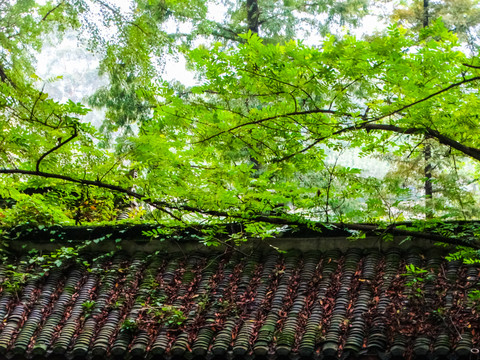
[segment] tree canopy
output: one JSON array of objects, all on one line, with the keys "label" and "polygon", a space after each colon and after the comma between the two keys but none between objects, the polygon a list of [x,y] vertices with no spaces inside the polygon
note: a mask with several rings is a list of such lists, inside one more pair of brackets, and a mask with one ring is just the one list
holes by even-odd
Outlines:
[{"label": "tree canopy", "polygon": [[[479,219],[478,178],[480,158],[479,99],[480,73],[475,20],[470,18],[459,24],[447,10],[455,6],[478,13],[478,2],[452,1],[431,8],[429,26],[420,28],[415,21],[417,1],[390,14],[388,27],[371,35],[352,35],[373,5],[363,1],[328,1],[312,4],[305,1],[249,1],[224,4],[225,16],[219,21],[210,19],[213,3],[202,1],[132,1],[129,12],[105,1],[63,1],[40,4],[29,0],[1,4],[0,26],[7,30],[0,36],[0,170],[0,225],[88,224],[114,220],[128,207],[128,217],[135,221],[153,221],[168,227],[242,222],[246,231],[267,235],[284,225],[319,224],[342,226],[357,231],[380,228],[396,233],[403,231],[398,224],[432,217],[431,221]],[[43,43],[62,36],[68,29],[76,30],[80,41],[101,57],[99,72],[108,76],[108,84],[82,103],[53,100],[43,89],[44,81],[35,74],[35,55]],[[194,87],[163,80],[161,67],[169,53],[185,56],[198,81]],[[433,196],[428,204],[423,191],[425,159],[424,148],[429,147]],[[83,120],[90,107],[100,107],[107,110],[101,130]],[[168,31],[167,21],[188,25],[190,32]],[[381,175],[367,171],[381,163],[387,170]],[[315,36],[319,44],[308,46],[302,37]],[[364,158],[362,167],[347,163],[350,158]],[[448,235],[436,240],[448,241]]]}]

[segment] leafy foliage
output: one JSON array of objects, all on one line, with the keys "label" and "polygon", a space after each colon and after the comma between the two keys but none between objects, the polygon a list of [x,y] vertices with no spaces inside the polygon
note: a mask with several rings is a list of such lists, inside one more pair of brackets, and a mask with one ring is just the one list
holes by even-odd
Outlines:
[{"label": "leafy foliage", "polygon": [[[388,240],[395,231],[420,233],[418,225],[406,230],[394,225],[401,221],[423,219],[429,210],[439,220],[478,218],[478,199],[474,191],[480,158],[480,138],[478,128],[480,64],[474,48],[465,51],[461,30],[458,37],[451,31],[451,22],[438,19],[422,30],[393,24],[382,33],[362,38],[348,34],[324,35],[315,47],[294,37],[320,27],[323,34],[331,24],[354,24],[367,4],[361,1],[325,2],[314,5],[303,2],[253,2],[230,4],[222,21],[208,19],[209,2],[170,2],[134,1],[130,13],[102,0],[89,5],[78,0],[39,5],[32,1],[22,1],[5,8],[0,23],[7,31],[0,41],[0,153],[1,195],[0,226],[27,224],[35,227],[56,224],[79,224],[114,220],[127,209],[135,216],[173,228],[208,224],[214,227],[195,235],[207,245],[220,245],[224,240],[215,236],[226,222],[242,222],[243,229],[228,240],[233,244],[242,243],[249,233],[266,238],[289,226],[321,222],[338,226],[347,223],[371,223]],[[90,111],[82,102],[52,100],[42,89],[44,81],[34,73],[34,50],[40,50],[44,38],[60,36],[68,29],[81,28],[90,50],[102,56],[100,72],[108,75],[109,84],[89,99],[90,106],[106,107],[106,118],[101,132],[81,119]],[[199,83],[191,87],[163,81],[159,70],[167,53],[184,54]],[[423,150],[427,146],[432,148],[433,206],[426,206],[422,185],[425,179]],[[378,161],[394,164],[385,176],[375,176],[344,159],[353,155],[367,159],[368,168]],[[187,33],[166,31],[166,21],[192,26]],[[113,35],[96,28],[92,12],[100,8],[100,22],[113,30]],[[441,237],[455,243],[464,238],[457,232],[445,232]],[[474,236],[459,245],[477,245]],[[22,19],[12,31],[8,26],[13,19]],[[397,19],[408,19],[397,11]],[[152,237],[164,234],[152,231]],[[431,11],[433,21],[438,11]],[[200,37],[204,44],[194,42]]]},{"label": "leafy foliage", "polygon": [[85,317],[91,316],[90,315],[95,305],[95,301],[93,300],[88,300],[82,303],[82,307],[84,311]]},{"label": "leafy foliage", "polygon": [[148,305],[145,308],[148,313],[160,322],[172,327],[177,327],[183,324],[186,319],[186,317],[184,313],[176,307],[172,305],[167,305],[157,301],[156,303]]},{"label": "leafy foliage", "polygon": [[130,318],[126,318],[123,322],[121,326],[120,331],[124,332],[133,333],[138,329],[138,325],[136,321]]},{"label": "leafy foliage", "polygon": [[406,273],[402,274],[402,275],[407,277],[408,280],[405,285],[411,289],[414,297],[423,297],[423,290],[421,285],[425,280],[422,276],[429,272],[424,269],[417,267],[412,264],[408,264],[404,267],[406,267]]}]

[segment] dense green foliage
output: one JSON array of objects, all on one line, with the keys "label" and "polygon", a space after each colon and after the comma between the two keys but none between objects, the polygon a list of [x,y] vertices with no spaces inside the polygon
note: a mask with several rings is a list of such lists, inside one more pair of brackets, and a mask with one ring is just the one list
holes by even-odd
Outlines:
[{"label": "dense green foliage", "polygon": [[[0,39],[0,173],[2,205],[0,212],[0,224],[7,227],[27,222],[34,225],[95,223],[115,220],[118,214],[128,208],[128,217],[174,226],[242,221],[248,231],[268,235],[275,226],[318,222],[338,224],[368,222],[382,227],[406,220],[423,219],[428,210],[435,220],[478,219],[478,197],[475,191],[480,161],[479,107],[480,63],[477,56],[474,19],[457,29],[435,17],[446,10],[438,7],[432,10],[430,27],[419,29],[411,19],[416,5],[391,15],[408,25],[392,24],[385,31],[362,38],[336,31],[337,35],[325,35],[339,24],[353,28],[369,5],[363,2],[325,2],[313,8],[303,1],[277,3],[272,1],[229,4],[224,19],[217,22],[208,18],[209,3],[201,1],[134,1],[129,14],[104,1],[48,3],[40,6],[29,0],[3,5],[0,25],[6,29],[13,19],[20,19],[13,34],[5,33]],[[109,83],[88,100],[89,106],[106,108],[106,117],[101,132],[81,119],[89,110],[81,103],[55,101],[41,90],[43,81],[34,74],[34,55],[48,35],[62,36],[66,28],[78,28],[89,49],[102,57],[99,72],[108,75]],[[163,81],[159,69],[168,53],[184,54],[199,83],[191,87]],[[425,209],[423,148],[428,145],[433,151],[431,159],[434,196]],[[164,23],[174,20],[191,26],[188,33],[168,32]],[[365,169],[380,162],[390,165],[386,176],[374,176]],[[319,45],[307,47],[297,34],[317,33]],[[346,164],[345,158],[364,157],[363,169]],[[114,35],[97,29],[98,21],[114,29]],[[478,3],[468,2],[468,8],[478,12]],[[92,15],[99,8],[100,20]]]}]

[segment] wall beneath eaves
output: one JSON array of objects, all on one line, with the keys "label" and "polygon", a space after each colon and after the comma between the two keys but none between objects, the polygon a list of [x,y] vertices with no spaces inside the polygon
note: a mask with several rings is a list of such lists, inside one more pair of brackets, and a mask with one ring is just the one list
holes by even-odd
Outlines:
[{"label": "wall beneath eaves", "polygon": [[[337,248],[344,251],[350,248],[376,248],[380,250],[384,250],[391,247],[408,248],[415,247],[428,250],[435,246],[432,241],[420,239],[415,239],[408,241],[404,241],[404,237],[396,237],[391,241],[387,242],[378,237],[371,236],[357,241],[352,241],[344,237],[286,237],[271,239],[252,239],[236,248],[240,251],[249,253],[258,249],[269,247],[280,250],[284,250],[297,249],[303,252],[314,251],[324,251]],[[121,250],[129,254],[133,254],[139,252],[152,253],[156,251],[167,252],[206,252],[212,249],[197,241],[191,240],[176,241],[168,240],[162,241],[154,239],[152,240],[135,240],[129,239],[118,241],[108,239],[96,242],[92,242],[85,250],[98,253]],[[78,240],[64,243],[54,242],[34,242],[23,239],[11,243],[10,249],[16,253],[23,254],[31,248],[48,252],[53,251],[61,246],[70,246],[81,245],[84,241]],[[228,246],[223,245],[213,248],[216,250],[223,250]]]}]

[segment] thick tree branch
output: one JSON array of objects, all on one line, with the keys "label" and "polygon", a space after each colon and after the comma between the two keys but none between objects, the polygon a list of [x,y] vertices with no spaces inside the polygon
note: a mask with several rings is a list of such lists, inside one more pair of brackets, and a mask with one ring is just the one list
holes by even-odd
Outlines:
[{"label": "thick tree branch", "polygon": [[[428,128],[401,128],[393,125],[375,124],[374,123],[387,117],[395,115],[413,106],[428,100],[442,93],[469,82],[480,80],[480,77],[473,77],[451,85],[414,102],[404,106],[396,110],[384,115],[368,119],[368,120],[355,125],[338,130],[326,136],[316,139],[309,145],[298,151],[273,161],[275,163],[281,162],[289,159],[299,154],[306,152],[321,142],[333,136],[352,131],[364,129],[367,130],[382,130],[395,132],[405,134],[425,133],[436,139],[442,144],[450,146],[471,157],[480,161],[480,149],[469,147],[462,144],[446,136],[435,130]],[[222,133],[229,131],[230,130],[226,130]]]},{"label": "thick tree branch", "polygon": [[321,142],[332,137],[333,136],[364,128],[365,126],[377,120],[378,119],[370,119],[372,120],[365,121],[361,123],[351,126],[340,129],[328,135],[315,139],[311,144],[300,150],[278,159],[273,160],[273,163],[278,163],[289,159],[297,155],[305,152],[309,150]]},{"label": "thick tree branch", "polygon": [[435,139],[440,143],[455,149],[480,162],[480,149],[464,145],[457,141],[442,134],[438,131],[427,127],[425,128],[404,128],[393,125],[381,124],[375,124],[370,121],[341,129],[328,135],[314,140],[311,144],[300,150],[273,161],[275,163],[285,161],[299,154],[306,152],[318,144],[331,137],[337,135],[348,132],[360,130],[374,131],[375,130],[395,132],[395,133],[411,135],[420,134],[426,134]]},{"label": "thick tree branch", "polygon": [[366,124],[360,128],[367,130],[374,130],[389,131],[398,133],[403,134],[424,134],[428,135],[432,138],[434,138],[440,143],[451,147],[469,156],[478,161],[480,161],[480,149],[471,147],[464,145],[457,141],[440,133],[440,132],[427,127],[425,128],[403,128],[392,125],[378,124]]},{"label": "thick tree branch", "polygon": [[114,185],[101,182],[83,179],[77,179],[66,175],[36,171],[17,169],[0,169],[0,174],[17,174],[33,176],[37,176],[45,178],[50,178],[62,180],[82,185],[93,186],[107,189],[115,191],[126,194],[135,198],[142,200],[144,196],[136,193],[127,189]]},{"label": "thick tree branch", "polygon": [[[65,175],[17,169],[0,169],[0,174],[20,174],[24,175],[58,179],[82,185],[93,186],[119,192],[140,200],[168,214],[179,221],[179,218],[173,214],[167,209],[184,211],[202,214],[227,219],[234,219],[245,222],[264,222],[279,225],[291,225],[304,226],[307,221],[294,220],[286,218],[261,215],[247,217],[242,214],[232,214],[226,211],[203,209],[186,205],[177,205],[151,199],[142,194],[114,185],[98,181],[73,178]],[[402,236],[410,236],[448,244],[456,246],[460,245],[476,249],[480,249],[480,244],[476,243],[472,243],[458,238],[449,237],[434,233],[420,232],[406,230],[397,228],[395,224],[384,229],[372,224],[341,224],[329,224],[340,228],[350,230],[354,230],[368,232],[379,232]]]},{"label": "thick tree branch", "polygon": [[470,68],[476,69],[480,69],[480,66],[471,65],[469,64],[464,63],[461,65],[463,65]]},{"label": "thick tree branch", "polygon": [[62,142],[61,142],[56,146],[51,149],[42,155],[38,160],[36,164],[36,171],[37,173],[41,171],[39,169],[41,161],[47,156],[60,148],[78,136],[78,133],[76,127],[74,127],[74,133],[67,139]]}]

